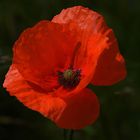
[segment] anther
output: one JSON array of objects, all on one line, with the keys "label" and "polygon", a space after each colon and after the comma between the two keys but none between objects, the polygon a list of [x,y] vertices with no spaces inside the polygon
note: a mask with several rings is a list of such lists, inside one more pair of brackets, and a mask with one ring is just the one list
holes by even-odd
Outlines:
[{"label": "anther", "polygon": [[63,72],[60,72],[59,70],[58,75],[58,80],[61,85],[65,88],[72,88],[76,87],[79,83],[81,78],[81,70],[77,69],[78,70],[74,70],[71,68],[68,69]]}]

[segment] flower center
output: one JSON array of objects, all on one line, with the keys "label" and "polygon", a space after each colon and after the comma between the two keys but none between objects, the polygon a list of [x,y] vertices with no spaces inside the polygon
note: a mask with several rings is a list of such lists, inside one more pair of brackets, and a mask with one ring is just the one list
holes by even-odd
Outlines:
[{"label": "flower center", "polygon": [[58,80],[61,85],[63,85],[63,87],[68,88],[73,88],[77,86],[79,84],[81,76],[81,70],[80,69],[74,70],[70,68],[64,71],[65,72],[60,72],[59,70],[58,75]]}]

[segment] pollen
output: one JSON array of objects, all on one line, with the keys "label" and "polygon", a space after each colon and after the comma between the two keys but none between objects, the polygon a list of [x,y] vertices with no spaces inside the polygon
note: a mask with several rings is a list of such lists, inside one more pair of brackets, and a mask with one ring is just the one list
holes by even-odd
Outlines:
[{"label": "pollen", "polygon": [[81,70],[79,69],[76,70],[72,69],[68,69],[63,72],[60,72],[59,70],[58,75],[58,80],[61,85],[65,88],[70,88],[68,89],[76,87],[79,83],[81,78]]}]

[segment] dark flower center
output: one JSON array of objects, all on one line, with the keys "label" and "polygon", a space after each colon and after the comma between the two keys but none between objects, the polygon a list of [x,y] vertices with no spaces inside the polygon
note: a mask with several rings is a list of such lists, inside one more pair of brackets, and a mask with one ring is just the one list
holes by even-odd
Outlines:
[{"label": "dark flower center", "polygon": [[79,84],[81,76],[81,70],[79,69],[75,70],[71,68],[68,69],[63,72],[60,72],[59,70],[58,75],[58,80],[61,85],[63,85],[64,88],[73,88],[77,86]]}]

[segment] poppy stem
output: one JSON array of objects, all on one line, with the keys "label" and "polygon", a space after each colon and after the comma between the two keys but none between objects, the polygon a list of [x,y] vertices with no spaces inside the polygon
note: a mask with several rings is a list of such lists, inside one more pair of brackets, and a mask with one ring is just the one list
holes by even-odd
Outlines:
[{"label": "poppy stem", "polygon": [[63,131],[64,140],[67,140],[67,130],[65,128]]},{"label": "poppy stem", "polygon": [[71,130],[63,129],[63,134],[64,140],[73,140],[73,138],[74,130]]},{"label": "poppy stem", "polygon": [[73,140],[74,130],[70,130],[69,140]]}]

